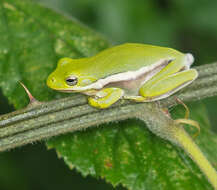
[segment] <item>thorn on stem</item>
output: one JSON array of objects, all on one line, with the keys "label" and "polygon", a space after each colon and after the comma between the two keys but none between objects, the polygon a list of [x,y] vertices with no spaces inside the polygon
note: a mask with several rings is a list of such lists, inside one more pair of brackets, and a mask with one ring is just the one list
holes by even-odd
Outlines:
[{"label": "thorn on stem", "polygon": [[29,98],[29,102],[30,101],[27,107],[33,107],[41,104],[42,102],[39,101],[35,98],[34,97],[25,85],[21,82],[19,82],[22,86],[27,94]]},{"label": "thorn on stem", "polygon": [[177,102],[178,103],[182,105],[185,109],[185,119],[188,119],[190,114],[190,112],[187,106],[182,100],[177,97],[175,97],[175,99]]},{"label": "thorn on stem", "polygon": [[199,135],[200,131],[200,126],[198,122],[193,120],[189,119],[190,112],[188,107],[187,106],[182,100],[177,97],[175,97],[175,100],[185,108],[185,117],[180,119],[176,119],[175,122],[178,124],[186,124],[194,127],[198,130],[197,131],[193,136],[193,138],[197,137]]}]

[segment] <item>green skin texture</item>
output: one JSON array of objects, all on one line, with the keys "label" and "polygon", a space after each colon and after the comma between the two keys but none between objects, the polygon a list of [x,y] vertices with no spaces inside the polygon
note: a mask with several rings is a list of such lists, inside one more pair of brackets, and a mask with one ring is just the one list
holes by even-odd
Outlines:
[{"label": "green skin texture", "polygon": [[[146,102],[158,100],[169,96],[190,83],[197,78],[198,75],[196,69],[189,69],[189,62],[186,61],[186,55],[180,52],[170,48],[141,44],[129,43],[109,48],[91,57],[78,59],[64,58],[59,60],[56,70],[52,73],[50,75],[47,80],[47,85],[53,89],[65,92],[80,92],[89,96],[88,99],[89,104],[95,107],[103,109],[110,106],[122,98],[129,99],[140,102]],[[95,88],[88,86],[102,79],[114,76],[121,73],[127,75],[127,71],[137,71],[142,68],[146,68],[150,70],[142,75],[138,83],[138,77],[130,79],[124,84],[124,81],[118,80],[112,83],[108,83],[100,88]],[[77,83],[74,85],[67,84],[66,80],[69,76],[77,79]],[[161,69],[152,76],[150,76],[157,68],[150,69],[155,64],[161,62]],[[149,77],[149,79],[145,81],[145,77]],[[86,89],[82,88],[80,87],[86,87]]]}]

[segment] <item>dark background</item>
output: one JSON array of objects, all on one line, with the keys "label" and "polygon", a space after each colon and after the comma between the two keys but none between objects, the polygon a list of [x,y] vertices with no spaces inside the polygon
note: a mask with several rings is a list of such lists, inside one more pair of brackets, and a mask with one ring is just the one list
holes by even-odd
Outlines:
[{"label": "dark background", "polygon": [[[147,43],[151,44],[171,47],[184,52],[191,52],[194,56],[196,60],[194,65],[208,64],[217,61],[217,1],[197,0],[124,0],[42,0],[35,0],[75,18],[97,31],[101,33],[114,44],[129,42]],[[74,170],[69,170],[62,160],[58,159],[54,150],[47,150],[43,143],[38,143],[13,150],[12,151],[0,154],[0,190],[30,189],[34,190],[53,189],[91,189],[100,190],[113,189],[111,185],[105,183],[104,180],[98,180],[91,177],[84,178]],[[203,101],[206,104],[213,130],[217,131],[216,125],[217,121],[216,112],[217,98],[210,98]],[[12,106],[8,105],[7,99],[0,94],[0,114],[6,113],[13,110]],[[116,189],[123,189],[121,186]]]}]

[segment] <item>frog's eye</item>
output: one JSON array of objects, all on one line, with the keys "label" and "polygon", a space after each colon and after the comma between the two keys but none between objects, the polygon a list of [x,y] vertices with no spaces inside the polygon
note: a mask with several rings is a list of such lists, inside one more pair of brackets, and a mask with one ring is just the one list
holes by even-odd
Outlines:
[{"label": "frog's eye", "polygon": [[76,85],[78,81],[76,77],[75,76],[71,76],[67,78],[66,77],[66,81],[67,85],[72,86]]}]

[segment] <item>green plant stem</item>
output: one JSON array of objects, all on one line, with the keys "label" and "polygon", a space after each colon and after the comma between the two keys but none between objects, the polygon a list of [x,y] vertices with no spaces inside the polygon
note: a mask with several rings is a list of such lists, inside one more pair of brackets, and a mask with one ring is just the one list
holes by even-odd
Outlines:
[{"label": "green plant stem", "polygon": [[[92,126],[96,126],[106,122],[117,121],[136,117],[136,114],[140,112],[141,107],[146,108],[146,112],[150,112],[154,103],[138,103],[126,101],[122,101],[108,109],[104,110],[99,110],[89,106],[84,96],[80,95],[75,95],[75,96],[44,103],[35,107],[24,109],[0,116],[0,151],[3,151],[37,141],[37,140],[41,140],[69,132],[81,130]],[[185,102],[193,101],[217,95],[217,63],[197,67],[200,74],[198,79],[187,88],[174,96]],[[159,102],[162,107],[169,107],[178,104],[173,96]],[[153,115],[156,119],[159,116]]]},{"label": "green plant stem", "polygon": [[[142,108],[138,114],[136,114],[137,118],[142,120],[146,123],[149,130],[153,132],[156,135],[161,137],[182,148],[192,159],[198,166],[204,174],[215,189],[217,189],[217,174],[215,170],[210,163],[206,158],[192,138],[191,138],[181,125],[176,123],[176,122],[166,115],[162,113],[164,112],[156,106],[152,106],[152,110],[151,111],[150,109],[148,114],[142,114],[148,110],[142,110]],[[158,119],[153,121],[153,115],[157,116]]]},{"label": "green plant stem", "polygon": [[217,73],[217,61],[216,63],[208,64],[206,64],[201,66],[193,67],[196,68],[199,73],[200,78],[207,76],[209,76]]}]

